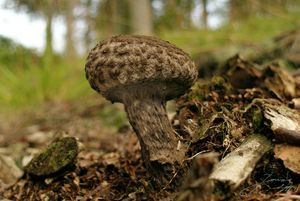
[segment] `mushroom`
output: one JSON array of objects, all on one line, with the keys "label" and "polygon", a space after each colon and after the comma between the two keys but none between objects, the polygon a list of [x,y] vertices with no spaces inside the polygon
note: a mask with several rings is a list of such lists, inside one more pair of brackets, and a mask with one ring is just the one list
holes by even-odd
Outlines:
[{"label": "mushroom", "polygon": [[136,36],[122,35],[113,37],[102,42],[92,49],[88,56],[85,68],[87,78],[92,88],[101,94],[108,100],[112,102],[119,102],[124,104],[128,119],[134,130],[138,138],[141,147],[142,157],[147,168],[154,178],[169,180],[180,166],[184,159],[186,150],[185,146],[177,147],[178,140],[169,120],[166,111],[166,101],[170,100],[183,95],[188,88],[193,84],[197,77],[197,69],[187,53],[168,42],[149,36]]}]

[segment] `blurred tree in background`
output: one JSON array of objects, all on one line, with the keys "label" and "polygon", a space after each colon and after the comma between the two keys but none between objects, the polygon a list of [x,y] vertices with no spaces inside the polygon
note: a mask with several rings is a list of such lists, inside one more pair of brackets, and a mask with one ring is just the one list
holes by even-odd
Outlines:
[{"label": "blurred tree in background", "polygon": [[97,36],[96,38],[97,40],[105,38],[111,35],[114,35],[120,33],[130,33],[130,28],[129,5],[129,1],[127,0],[120,1],[116,0],[105,0],[98,2],[97,11],[97,13],[94,20],[96,22],[96,26],[94,26],[96,33],[97,31]]},{"label": "blurred tree in background", "polygon": [[208,4],[207,0],[201,0],[202,9],[201,16],[202,25],[204,29],[208,28],[208,17],[207,2]]},{"label": "blurred tree in background", "polygon": [[44,65],[49,66],[52,64],[53,56],[53,35],[52,37],[53,30],[52,23],[54,15],[58,13],[59,9],[59,5],[57,0],[43,0],[39,1],[33,0],[14,0],[16,10],[17,9],[25,8],[28,12],[29,14],[34,15],[38,15],[42,16],[45,20],[46,22],[45,39],[44,60]]},{"label": "blurred tree in background", "polygon": [[153,35],[152,20],[152,10],[151,1],[149,0],[142,0],[138,1],[134,0],[129,0],[131,17],[131,27],[132,33],[137,34]]},{"label": "blurred tree in background", "polygon": [[65,51],[66,61],[70,63],[75,59],[77,53],[76,52],[74,42],[75,44],[74,31],[75,33],[74,25],[75,21],[74,10],[76,7],[78,3],[78,0],[63,0],[65,1],[60,1],[62,5],[60,7],[62,10],[63,14],[65,18],[66,30],[66,40]]},{"label": "blurred tree in background", "polygon": [[244,1],[234,0],[230,0],[229,3],[229,18],[230,22],[242,22],[254,16],[268,16],[266,15],[284,17],[282,18],[288,17],[287,14],[288,10],[288,5],[295,4],[293,5],[300,6],[298,5],[300,4],[293,0],[263,0],[265,1],[257,0],[248,0]]},{"label": "blurred tree in background", "polygon": [[[161,0],[6,0],[6,6],[15,10],[26,10],[30,16],[45,20],[45,46],[42,54],[24,47],[4,37],[0,37],[0,70],[5,73],[0,74],[0,103],[7,104],[14,102],[18,105],[26,104],[30,102],[40,102],[50,99],[66,99],[87,95],[90,91],[83,75],[84,58],[88,51],[99,41],[112,35],[121,34],[135,34],[156,35],[178,45],[196,58],[198,54],[208,51],[215,50],[223,46],[242,44],[264,43],[268,39],[283,31],[298,27],[300,23],[300,1],[296,0]],[[52,25],[55,17],[61,17],[66,28],[65,39],[64,53],[53,52],[53,37],[56,27]],[[29,80],[35,84],[24,85],[23,79]],[[15,96],[20,93],[19,88],[23,88],[25,95]],[[232,51],[228,48],[228,54]],[[14,55],[18,55],[16,60]]]},{"label": "blurred tree in background", "polygon": [[191,18],[191,13],[195,2],[190,0],[187,1],[183,0],[167,0],[165,1],[161,1],[162,7],[162,11],[163,9],[162,15],[157,18],[157,29],[165,29],[174,30],[179,29],[190,28],[192,27]]},{"label": "blurred tree in background", "polygon": [[[53,53],[52,37],[55,27],[52,27],[52,21],[54,16],[63,16],[66,29],[65,46],[65,51],[64,55],[67,60],[73,60],[77,56],[75,41],[83,41],[86,51],[96,42],[112,35],[121,34],[130,34],[161,35],[163,31],[172,32],[177,32],[181,30],[193,30],[195,33],[205,29],[214,30],[216,27],[210,23],[219,23],[218,28],[220,29],[225,26],[244,23],[254,18],[269,18],[286,20],[295,26],[299,24],[297,16],[294,15],[299,10],[300,2],[296,0],[242,0],[158,0],[141,0],[137,1],[131,0],[59,0],[43,0],[39,1],[35,0],[15,0],[6,2],[14,2],[15,9],[25,8],[29,14],[40,16],[46,21],[46,28],[45,47],[44,54],[50,58]],[[78,32],[74,27],[77,21],[83,21],[85,30],[77,40],[74,35]],[[81,8],[82,12],[78,12]]]},{"label": "blurred tree in background", "polygon": [[14,0],[15,9],[25,8],[29,14],[34,15],[41,16],[45,19],[46,23],[45,38],[45,47],[43,55],[44,59],[44,66],[52,66],[54,57],[53,46],[53,32],[56,30],[53,30],[53,18],[57,15],[62,15],[65,19],[66,30],[65,51],[66,61],[72,61],[76,57],[76,53],[74,45],[74,21],[75,23],[74,10],[78,4],[78,0],[60,0],[62,1],[56,0],[43,0],[39,1],[33,0]]}]

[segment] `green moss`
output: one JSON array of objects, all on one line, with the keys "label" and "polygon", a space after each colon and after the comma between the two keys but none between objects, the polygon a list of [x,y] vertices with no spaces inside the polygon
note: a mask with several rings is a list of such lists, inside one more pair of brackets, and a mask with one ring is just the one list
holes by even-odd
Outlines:
[{"label": "green moss", "polygon": [[231,93],[232,89],[232,87],[230,83],[226,81],[223,77],[219,76],[214,76],[211,80],[211,90],[220,91],[224,93],[222,94],[226,94]]},{"label": "green moss", "polygon": [[260,108],[258,107],[254,109],[253,108],[252,115],[252,119],[253,127],[256,129],[260,128],[263,122],[263,114]]},{"label": "green moss", "polygon": [[215,76],[209,81],[199,80],[195,83],[191,89],[192,89],[188,95],[188,99],[191,100],[195,99],[198,100],[203,101],[207,99],[211,94],[212,91],[214,91],[220,94],[221,95],[230,94],[232,91],[232,85],[228,82],[221,76]]},{"label": "green moss", "polygon": [[208,93],[208,87],[207,82],[206,82],[202,80],[198,80],[192,87],[190,93],[188,95],[188,99],[191,100],[195,99],[198,100],[204,100]]},{"label": "green moss", "polygon": [[226,196],[230,193],[231,189],[230,190],[230,185],[229,183],[215,182],[214,191],[213,189],[213,194],[217,201],[218,200],[224,200]]},{"label": "green moss", "polygon": [[251,122],[254,129],[254,130],[258,130],[262,127],[264,120],[264,118],[262,110],[258,105],[254,104],[250,104],[245,108],[245,112],[246,111],[244,115],[247,120]]},{"label": "green moss", "polygon": [[61,170],[70,164],[74,161],[78,153],[78,147],[77,140],[73,137],[66,137],[59,139],[51,144],[47,147],[38,155],[34,157],[28,165],[24,168],[26,172],[38,176],[44,176],[48,175],[53,174]]}]

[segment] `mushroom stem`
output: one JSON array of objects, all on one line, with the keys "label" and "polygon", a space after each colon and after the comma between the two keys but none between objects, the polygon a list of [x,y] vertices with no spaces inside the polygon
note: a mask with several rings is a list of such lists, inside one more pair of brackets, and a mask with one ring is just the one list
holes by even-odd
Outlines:
[{"label": "mushroom stem", "polygon": [[141,146],[142,156],[144,160],[145,164],[149,170],[157,174],[158,172],[167,171],[161,166],[168,166],[168,170],[173,172],[184,159],[185,151],[184,147],[178,150],[177,151],[177,146],[178,140],[176,139],[175,132],[172,127],[167,115],[166,108],[166,102],[160,98],[153,96],[152,97],[142,98],[128,99],[124,103],[127,114],[129,121],[138,137]]}]

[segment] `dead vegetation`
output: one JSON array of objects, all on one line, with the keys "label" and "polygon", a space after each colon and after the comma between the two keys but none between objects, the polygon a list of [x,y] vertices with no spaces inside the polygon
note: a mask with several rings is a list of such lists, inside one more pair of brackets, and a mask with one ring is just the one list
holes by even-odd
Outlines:
[{"label": "dead vegetation", "polygon": [[[191,156],[200,152],[217,153],[201,157],[198,162],[193,161],[198,165],[192,171],[199,171],[206,166],[211,169],[211,160],[216,163],[215,168],[210,171],[210,177],[206,177],[206,181],[199,182],[197,186],[189,177],[189,185],[185,186],[185,196],[181,200],[216,200],[228,198],[235,200],[269,200],[273,197],[278,197],[280,193],[299,194],[299,172],[295,166],[299,167],[299,159],[295,157],[288,157],[296,154],[299,150],[299,112],[291,101],[300,95],[296,84],[298,77],[294,77],[277,65],[272,63],[263,68],[241,58],[237,55],[227,61],[223,68],[223,76],[216,76],[207,81],[198,81],[190,93],[178,100],[179,111],[174,121],[178,121],[178,132],[185,136],[190,143]],[[198,198],[193,195],[200,189],[206,189]],[[197,176],[194,180],[199,180],[199,173],[191,173]],[[207,186],[211,181],[211,188],[207,191]],[[262,152],[260,147],[266,147]],[[260,140],[263,135],[265,140]],[[255,198],[249,195],[253,193]],[[214,157],[214,160],[207,157]]]},{"label": "dead vegetation", "polygon": [[[131,129],[126,126],[116,132],[107,131],[100,125],[96,110],[100,105],[91,102],[91,107],[80,107],[75,103],[69,103],[46,116],[33,114],[31,119],[12,128],[2,129],[5,134],[20,131],[18,135],[14,134],[14,140],[9,138],[1,140],[1,154],[8,155],[16,161],[21,168],[26,162],[26,158],[36,153],[49,143],[55,134],[54,130],[67,131],[69,135],[76,136],[85,146],[84,150],[80,152],[72,166],[66,170],[58,174],[40,178],[25,174],[12,185],[8,186],[0,185],[0,197],[12,200],[166,200],[229,200],[233,201],[244,200],[287,200],[300,200],[300,114],[299,110],[300,84],[300,78],[299,73],[290,72],[281,67],[279,63],[270,62],[258,64],[237,55],[224,62],[219,70],[219,75],[210,78],[198,80],[189,92],[176,101],[177,112],[172,121],[173,127],[178,135],[188,147],[186,160],[190,165],[187,177],[181,178],[183,185],[179,188],[174,188],[171,181],[179,175],[175,174],[168,184],[161,189],[157,189],[151,181],[151,177],[146,171],[140,155],[140,148],[137,140]],[[13,145],[20,147],[12,149]]]}]

